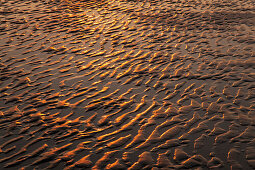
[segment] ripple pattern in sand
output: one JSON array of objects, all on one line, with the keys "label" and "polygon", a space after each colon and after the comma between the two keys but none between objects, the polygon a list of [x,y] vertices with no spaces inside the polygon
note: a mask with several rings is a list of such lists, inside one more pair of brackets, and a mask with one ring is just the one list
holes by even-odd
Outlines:
[{"label": "ripple pattern in sand", "polygon": [[255,80],[254,39],[255,21],[254,4],[252,0],[241,1],[213,0],[194,1],[174,0],[123,1],[119,0],[108,1],[56,0],[17,0],[7,1],[3,0],[0,7],[0,134],[0,167],[6,169],[154,169],[255,169]]}]

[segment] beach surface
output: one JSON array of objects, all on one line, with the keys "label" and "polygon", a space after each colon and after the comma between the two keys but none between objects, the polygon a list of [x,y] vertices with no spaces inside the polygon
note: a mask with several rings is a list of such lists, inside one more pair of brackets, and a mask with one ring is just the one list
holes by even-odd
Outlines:
[{"label": "beach surface", "polygon": [[96,170],[107,169],[154,169],[188,169],[207,170],[211,169],[234,170],[242,169],[249,170],[255,169],[255,11],[255,0],[139,0],[111,0],[107,1],[99,0],[1,0],[0,5],[0,169],[26,170],[39,169],[92,169]]}]

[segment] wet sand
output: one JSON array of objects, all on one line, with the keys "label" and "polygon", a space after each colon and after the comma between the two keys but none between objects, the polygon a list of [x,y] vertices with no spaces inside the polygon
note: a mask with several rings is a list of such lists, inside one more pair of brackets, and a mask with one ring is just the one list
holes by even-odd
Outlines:
[{"label": "wet sand", "polygon": [[137,169],[225,169],[255,169],[255,32],[255,5],[253,0],[239,1],[215,0],[203,0],[199,1],[189,0],[108,1],[28,0],[2,0],[0,8],[0,128],[0,169]]}]

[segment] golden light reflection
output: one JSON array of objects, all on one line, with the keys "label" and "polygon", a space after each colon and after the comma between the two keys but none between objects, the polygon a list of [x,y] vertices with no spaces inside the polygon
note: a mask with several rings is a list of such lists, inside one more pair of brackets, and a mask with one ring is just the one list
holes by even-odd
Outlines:
[{"label": "golden light reflection", "polygon": [[254,30],[252,6],[252,0],[242,1],[205,1],[199,4],[193,1],[167,1],[163,0],[149,1],[101,1],[97,0],[89,1],[54,0],[48,1],[22,1],[15,0],[1,2],[0,17],[0,52],[0,168],[27,169],[153,169],[157,168],[174,169],[214,168],[219,169],[250,169],[254,168],[254,82]]}]

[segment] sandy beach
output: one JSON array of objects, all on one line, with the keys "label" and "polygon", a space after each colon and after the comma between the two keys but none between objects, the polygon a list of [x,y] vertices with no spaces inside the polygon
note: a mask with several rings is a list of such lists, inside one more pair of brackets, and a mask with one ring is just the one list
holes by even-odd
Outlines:
[{"label": "sandy beach", "polygon": [[0,0],[0,169],[6,170],[54,169],[58,170],[83,169],[101,170],[106,169],[153,170],[181,169],[211,170],[251,170],[255,168],[255,0],[139,0],[22,0]]}]

